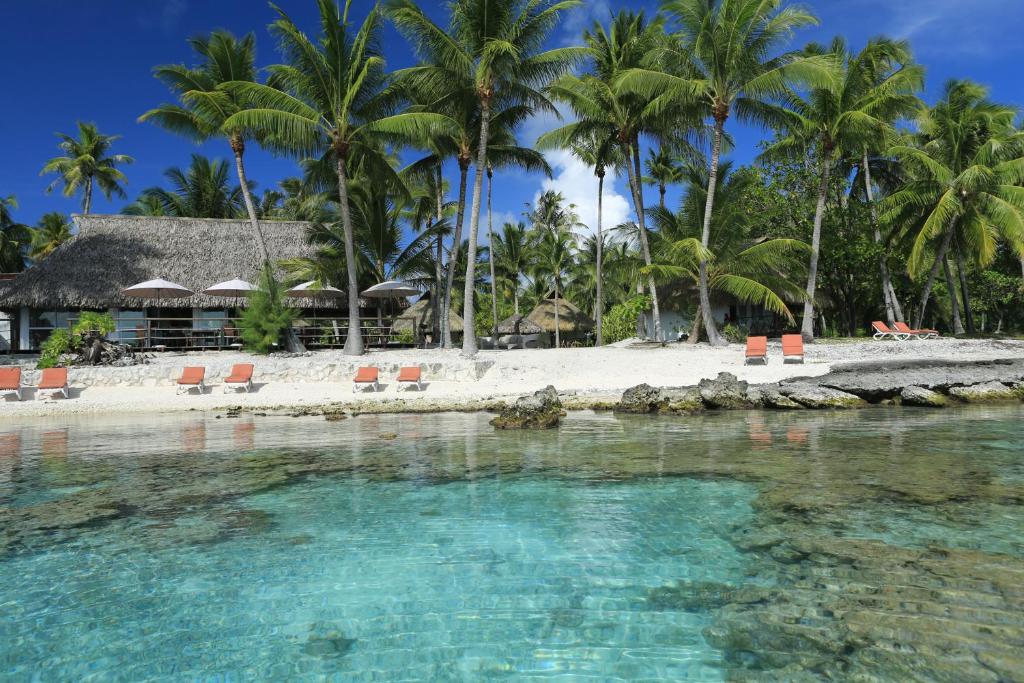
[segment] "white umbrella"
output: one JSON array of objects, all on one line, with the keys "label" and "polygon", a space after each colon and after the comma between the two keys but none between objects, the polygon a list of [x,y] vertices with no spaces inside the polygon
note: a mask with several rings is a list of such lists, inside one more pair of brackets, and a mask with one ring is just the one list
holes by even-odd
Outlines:
[{"label": "white umbrella", "polygon": [[167,299],[178,299],[193,296],[194,292],[181,285],[162,279],[158,278],[136,284],[121,290],[121,294],[126,297],[144,299],[152,299],[157,301],[157,317],[158,323],[160,316],[160,301]]},{"label": "white umbrella", "polygon": [[203,291],[204,294],[213,296],[232,297],[237,298],[243,296],[248,296],[258,288],[254,285],[244,280],[237,279],[227,281],[215,284]]},{"label": "white umbrella", "polygon": [[399,298],[417,295],[420,293],[420,289],[408,283],[395,280],[390,280],[375,285],[363,291],[362,295],[369,298]]},{"label": "white umbrella", "polygon": [[331,299],[345,296],[343,291],[328,284],[320,284],[316,281],[307,281],[286,291],[286,296],[293,298],[310,298],[313,302],[313,314],[314,326],[316,319],[316,302],[317,298]]}]

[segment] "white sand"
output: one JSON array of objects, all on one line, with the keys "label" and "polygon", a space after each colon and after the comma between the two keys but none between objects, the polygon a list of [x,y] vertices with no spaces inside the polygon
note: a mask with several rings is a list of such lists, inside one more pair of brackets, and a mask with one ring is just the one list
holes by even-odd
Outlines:
[{"label": "white sand", "polygon": [[[904,342],[844,341],[809,344],[806,364],[782,364],[779,343],[769,344],[769,365],[744,365],[742,345],[716,349],[706,345],[641,348],[615,347],[551,350],[480,351],[479,359],[494,359],[494,366],[478,381],[431,381],[428,374],[424,391],[399,390],[392,378],[382,375],[382,390],[376,394],[366,391],[354,394],[350,383],[329,382],[300,384],[259,381],[259,359],[236,354],[193,354],[160,358],[159,363],[224,365],[244,359],[256,364],[254,393],[225,393],[215,378],[205,395],[176,395],[174,387],[72,387],[72,399],[32,400],[30,391],[24,402],[0,399],[0,421],[13,418],[84,413],[162,412],[216,409],[239,405],[252,409],[286,409],[330,403],[395,402],[397,398],[426,407],[452,406],[484,400],[511,398],[553,384],[559,391],[615,397],[627,388],[644,382],[657,386],[688,386],[725,371],[753,383],[770,383],[796,376],[817,376],[827,373],[837,363],[863,361],[891,361],[917,359],[986,360],[1001,358],[1024,358],[1024,340],[941,340]],[[421,350],[372,352],[359,361],[365,365],[440,363],[456,361],[459,351]],[[337,357],[336,351],[293,360],[313,364]]]}]

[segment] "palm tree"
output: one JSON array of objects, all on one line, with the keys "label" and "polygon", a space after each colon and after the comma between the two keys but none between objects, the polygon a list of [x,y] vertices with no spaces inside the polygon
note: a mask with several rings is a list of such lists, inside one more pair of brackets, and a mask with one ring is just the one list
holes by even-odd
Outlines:
[{"label": "palm tree", "polygon": [[[914,232],[908,264],[910,274],[915,276],[921,273],[929,256],[934,255],[914,323],[914,327],[921,327],[938,269],[944,264],[954,237],[969,250],[974,262],[984,265],[993,261],[1000,237],[1019,255],[1024,256],[1024,146],[1024,135],[1013,127],[1016,110],[990,102],[986,88],[968,81],[951,81],[946,84],[943,99],[919,118],[919,145],[900,144],[889,151],[902,162],[908,175],[906,185],[882,201],[882,220],[898,229]],[[956,296],[950,276],[951,295]]]},{"label": "palm tree", "polygon": [[55,173],[60,176],[47,187],[47,193],[51,192],[58,184],[63,183],[63,196],[70,197],[81,191],[83,214],[90,214],[94,184],[108,200],[114,195],[125,197],[123,186],[128,180],[116,166],[129,164],[134,161],[132,157],[121,154],[109,155],[112,144],[121,137],[101,134],[95,124],[78,121],[78,139],[63,133],[56,133],[61,140],[58,146],[64,155],[49,160],[44,166],[40,175]]},{"label": "palm tree", "polygon": [[25,251],[31,239],[31,234],[29,228],[23,224],[15,222],[11,211],[18,209],[18,203],[14,194],[6,197],[0,197],[0,272],[9,273],[21,272],[24,268],[24,261]]},{"label": "palm tree", "polygon": [[201,61],[193,68],[181,64],[157,66],[153,74],[166,84],[179,100],[180,104],[163,104],[139,116],[139,121],[151,121],[164,128],[201,143],[218,136],[226,137],[234,155],[236,172],[253,233],[265,263],[270,263],[270,256],[259,223],[243,162],[246,141],[244,128],[239,126],[226,126],[226,121],[246,105],[235,93],[220,87],[226,82],[256,82],[255,51],[255,37],[251,32],[239,40],[228,31],[216,31],[209,35],[190,38],[188,42]]},{"label": "palm tree", "polygon": [[[618,81],[619,89],[651,97],[650,113],[660,113],[678,106],[699,106],[705,117],[714,121],[707,199],[701,238],[702,245],[706,250],[711,242],[711,224],[726,121],[734,112],[742,119],[761,121],[765,102],[782,93],[787,82],[796,80],[812,85],[826,84],[833,79],[833,64],[829,59],[792,52],[772,55],[789,40],[796,29],[818,23],[813,14],[794,6],[785,6],[785,0],[663,0],[662,8],[674,21],[678,30],[672,47],[661,52],[651,67],[627,71]],[[699,263],[699,296],[702,311],[710,311],[707,262]],[[703,315],[704,325],[710,344],[725,344],[711,315]]]},{"label": "palm tree", "polygon": [[682,169],[673,155],[672,156],[664,145],[657,150],[651,149],[646,164],[647,175],[643,182],[657,186],[659,193],[659,205],[663,210],[665,207],[665,197],[668,185],[677,183],[681,180]]},{"label": "palm tree", "polygon": [[50,212],[43,215],[36,227],[32,232],[30,257],[37,262],[46,257],[62,244],[71,238],[71,226],[66,216],[58,212]]},{"label": "palm tree", "polygon": [[361,355],[364,350],[360,328],[358,280],[353,225],[348,194],[348,165],[361,164],[367,173],[395,188],[403,187],[382,146],[397,136],[422,137],[430,123],[440,123],[431,114],[409,113],[387,116],[393,104],[393,94],[387,90],[383,58],[376,52],[382,23],[377,6],[373,7],[362,24],[355,32],[348,16],[353,0],[346,0],[343,8],[331,0],[318,0],[321,35],[316,43],[306,36],[282,9],[275,7],[279,17],[270,27],[289,63],[271,66],[268,85],[234,80],[221,86],[248,105],[223,122],[227,129],[254,130],[270,149],[304,157],[317,157],[322,168],[330,164],[336,173],[339,207],[343,229],[349,315],[345,354]]},{"label": "palm tree", "polygon": [[555,342],[555,347],[560,349],[560,322],[559,299],[564,290],[563,277],[573,262],[575,247],[575,236],[569,231],[557,225],[542,229],[532,245],[532,270],[536,280],[542,280],[549,283],[554,292]]},{"label": "palm tree", "polygon": [[238,217],[244,212],[243,193],[239,186],[231,186],[228,164],[222,160],[211,160],[198,154],[193,154],[189,168],[185,170],[174,166],[163,173],[170,185],[170,189],[159,187],[147,188],[133,205],[127,206],[123,213],[131,215],[161,215],[166,216],[221,219]]},{"label": "palm tree", "polygon": [[499,280],[506,289],[505,294],[511,293],[515,315],[520,313],[520,280],[525,274],[529,260],[529,242],[527,229],[523,222],[516,223],[504,223],[501,232],[495,235],[491,250],[494,255]]},{"label": "palm tree", "polygon": [[[687,166],[682,171],[686,189],[685,201],[677,214],[660,207],[651,210],[653,222],[657,225],[660,242],[656,251],[661,261],[650,268],[666,278],[683,278],[696,288],[700,287],[700,261],[707,262],[708,284],[710,291],[728,295],[742,302],[762,305],[769,311],[786,317],[792,323],[794,319],[786,301],[802,298],[801,289],[789,276],[800,271],[802,258],[809,248],[803,242],[789,239],[762,239],[752,235],[756,219],[744,209],[742,198],[757,180],[752,174],[731,174],[731,165],[726,161],[719,169],[720,182],[717,188],[721,200],[714,206],[711,249],[705,249],[702,242],[704,209],[706,205],[709,169],[705,166]],[[690,341],[696,341],[704,307],[699,307]]]},{"label": "palm tree", "polygon": [[[552,97],[568,105],[578,120],[542,135],[537,144],[541,148],[585,146],[594,143],[604,147],[610,142],[619,148],[622,164],[626,167],[632,201],[637,221],[639,246],[646,265],[650,265],[651,258],[646,225],[640,162],[640,136],[642,132],[663,128],[665,123],[660,114],[649,114],[651,98],[619,89],[616,84],[623,74],[642,65],[649,54],[664,42],[664,27],[660,17],[648,22],[644,14],[624,11],[614,18],[608,31],[598,23],[583,35],[591,59],[590,74],[564,76],[549,88]],[[647,278],[650,289],[656,338],[661,336],[660,307],[655,279],[651,276]],[[680,117],[685,127],[690,121],[684,111]]]},{"label": "palm tree", "polygon": [[[464,318],[469,326],[475,318],[474,291],[477,238],[492,112],[517,105],[554,109],[539,89],[571,64],[580,52],[572,47],[541,51],[541,46],[563,11],[579,4],[577,0],[508,0],[500,3],[487,0],[453,0],[450,5],[451,16],[449,30],[445,31],[431,21],[408,0],[400,0],[390,5],[392,15],[399,26],[412,39],[426,64],[417,68],[415,80],[439,89],[449,88],[463,98],[470,88],[474,94],[480,123],[468,244],[469,249],[464,297]],[[463,340],[463,355],[474,355],[477,349],[475,336],[468,328]]]},{"label": "palm tree", "polygon": [[762,154],[762,158],[785,157],[801,159],[811,153],[818,157],[820,179],[813,225],[810,260],[801,333],[805,342],[814,341],[814,316],[821,232],[833,168],[837,160],[849,156],[860,157],[871,141],[894,134],[889,122],[895,105],[903,109],[914,104],[914,93],[923,85],[923,70],[915,68],[895,70],[878,80],[878,73],[867,69],[875,60],[896,52],[888,41],[873,41],[858,55],[851,54],[844,40],[836,37],[827,50],[815,45],[808,46],[806,54],[832,57],[841,68],[840,77],[829,83],[814,87],[804,96],[791,92],[785,99],[785,108],[774,107],[783,135]]}]

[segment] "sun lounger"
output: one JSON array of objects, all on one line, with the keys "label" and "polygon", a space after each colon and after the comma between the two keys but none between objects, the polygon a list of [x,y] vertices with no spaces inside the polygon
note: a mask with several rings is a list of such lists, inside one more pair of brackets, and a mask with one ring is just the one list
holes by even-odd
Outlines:
[{"label": "sun lounger", "polygon": [[804,347],[801,335],[797,334],[788,334],[782,336],[782,345],[783,359],[784,363],[790,361],[800,363],[804,363]]},{"label": "sun lounger", "polygon": [[882,340],[888,337],[900,341],[905,341],[911,338],[909,334],[890,329],[884,322],[878,321],[874,321],[872,324],[872,328],[874,332],[873,337],[876,340]]},{"label": "sun lounger", "polygon": [[248,394],[252,388],[252,378],[254,367],[252,364],[244,363],[242,364],[235,364],[232,369],[230,375],[223,380],[225,394],[229,388],[243,388]]},{"label": "sun lounger", "polygon": [[19,401],[23,400],[23,392],[24,388],[21,383],[21,379],[22,371],[20,367],[6,367],[0,369],[0,395],[5,395],[9,393],[14,393]]},{"label": "sun lounger", "polygon": [[918,339],[930,339],[939,337],[940,335],[938,331],[929,329],[915,330],[911,329],[906,323],[900,322],[895,322],[894,326],[897,332],[909,335]]},{"label": "sun lounger", "polygon": [[49,368],[42,371],[41,377],[38,385],[36,388],[36,399],[41,398],[44,394],[48,394],[51,398],[56,394],[62,394],[66,400],[70,397],[68,374],[67,368]]},{"label": "sun lounger", "polygon": [[353,394],[363,386],[371,386],[375,392],[379,391],[379,370],[375,367],[360,367],[356,375],[353,380]]},{"label": "sun lounger", "polygon": [[763,336],[749,336],[747,340],[745,356],[745,364],[749,364],[754,360],[760,360],[763,364],[767,364],[767,337]]},{"label": "sun lounger", "polygon": [[418,391],[422,391],[422,375],[420,367],[402,367],[397,378],[398,387],[415,385]]},{"label": "sun lounger", "polygon": [[205,367],[190,366],[183,368],[182,374],[177,383],[177,393],[187,393],[196,388],[201,395],[205,392],[205,386],[204,382],[205,376]]}]

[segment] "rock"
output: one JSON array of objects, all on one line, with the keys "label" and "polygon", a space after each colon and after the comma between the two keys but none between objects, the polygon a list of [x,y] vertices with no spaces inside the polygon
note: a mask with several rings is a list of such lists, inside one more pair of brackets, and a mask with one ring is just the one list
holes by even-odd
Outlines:
[{"label": "rock", "polygon": [[700,395],[705,404],[712,408],[735,409],[750,407],[750,403],[747,397],[748,383],[744,381],[739,381],[734,374],[722,372],[715,380],[703,379],[698,385]]},{"label": "rock", "polygon": [[781,386],[779,391],[784,395],[807,408],[818,409],[841,408],[853,408],[865,405],[865,401],[858,396],[824,386],[802,383]]},{"label": "rock", "polygon": [[336,411],[334,412],[325,412],[324,417],[326,421],[330,422],[341,421],[347,419],[347,415],[341,411]]},{"label": "rock", "polygon": [[378,438],[382,440],[394,440],[398,438],[398,433],[388,432],[379,434]]},{"label": "rock", "polygon": [[666,390],[662,393],[667,399],[667,403],[660,411],[664,413],[690,413],[702,410],[705,408],[700,392],[696,387],[689,387],[689,388]]},{"label": "rock", "polygon": [[781,393],[777,384],[771,385],[754,385],[749,387],[747,391],[747,400],[753,405],[765,408],[787,410],[794,410],[803,409],[804,406],[794,401]]},{"label": "rock", "polygon": [[912,406],[925,407],[942,407],[948,404],[948,400],[944,395],[919,386],[908,386],[902,390],[901,395],[903,404]]},{"label": "rock", "polygon": [[952,387],[949,391],[950,396],[958,400],[969,403],[984,403],[1010,401],[1018,400],[1018,395],[1013,389],[998,381],[992,381],[961,387]]},{"label": "rock", "polygon": [[917,386],[945,393],[952,388],[991,382],[1009,383],[1024,380],[1024,359],[976,362],[958,362],[941,360],[927,361],[910,361],[899,363],[860,363],[837,367],[834,371],[818,380],[821,385],[856,395],[873,402],[898,396],[906,386]]},{"label": "rock", "polygon": [[514,404],[505,407],[496,418],[491,420],[490,424],[499,429],[548,429],[558,426],[562,412],[562,406],[556,390],[553,386],[549,386],[529,396],[520,397]]},{"label": "rock", "polygon": [[653,387],[645,383],[628,389],[624,392],[620,401],[613,410],[618,413],[645,414],[658,412],[668,404],[668,400],[664,395],[661,389]]}]

